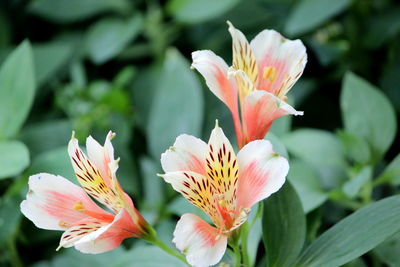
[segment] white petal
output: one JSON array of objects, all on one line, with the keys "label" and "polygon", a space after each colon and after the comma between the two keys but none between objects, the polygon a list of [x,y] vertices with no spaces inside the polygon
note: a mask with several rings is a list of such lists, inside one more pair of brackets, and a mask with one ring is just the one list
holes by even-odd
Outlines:
[{"label": "white petal", "polygon": [[196,267],[204,267],[217,264],[222,258],[226,250],[227,244],[227,236],[219,233],[218,229],[210,225],[198,217],[192,214],[184,214],[178,222],[174,232],[174,237],[173,241],[178,249],[186,255],[188,263]]},{"label": "white petal", "polygon": [[161,155],[161,163],[162,167],[165,172],[184,171],[189,171],[196,172],[200,174],[205,175],[205,158],[207,151],[207,144],[201,140],[197,138],[190,135],[183,134],[183,135],[178,136],[173,146]]},{"label": "white petal", "polygon": [[29,191],[27,195],[27,199],[21,203],[21,212],[39,228],[51,230],[65,230],[68,226],[88,217],[87,215],[75,208],[78,205],[83,208],[101,214],[110,215],[94,203],[87,195],[83,189],[62,177],[44,173],[32,175],[29,179]]},{"label": "white petal", "polygon": [[289,165],[287,160],[273,151],[271,143],[266,140],[257,140],[249,143],[240,150],[237,156],[239,167],[239,177],[237,191],[237,209],[244,208],[250,208],[256,203],[268,197],[273,193],[279,190],[284,183],[289,169]]}]

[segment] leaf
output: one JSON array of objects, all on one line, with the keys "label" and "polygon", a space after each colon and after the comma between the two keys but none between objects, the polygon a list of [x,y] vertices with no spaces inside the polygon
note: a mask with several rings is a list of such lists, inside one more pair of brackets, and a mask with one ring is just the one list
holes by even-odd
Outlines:
[{"label": "leaf", "polygon": [[372,170],[371,166],[366,166],[360,170],[355,177],[352,178],[343,185],[343,191],[348,197],[353,198],[358,194],[364,185],[371,181],[372,177]]},{"label": "leaf", "polygon": [[263,237],[266,248],[268,266],[291,266],[294,261],[300,253],[304,243],[306,231],[306,219],[299,199],[295,191],[289,182],[286,182],[280,190],[264,201],[264,209],[262,225],[263,225]]},{"label": "leaf", "polygon": [[41,87],[43,85],[57,73],[63,65],[65,65],[70,58],[73,51],[72,47],[70,45],[61,43],[45,43],[41,44],[33,44],[33,53],[37,87]]},{"label": "leaf", "polygon": [[91,60],[97,64],[101,64],[111,59],[115,56],[139,34],[143,24],[142,16],[136,15],[127,20],[116,18],[110,18],[102,19],[91,27],[87,35],[86,44],[86,50]]},{"label": "leaf", "polygon": [[178,135],[184,133],[200,137],[203,118],[203,97],[200,85],[194,73],[189,68],[189,64],[177,50],[172,49],[167,52],[166,57],[157,88],[154,96],[154,100],[151,106],[147,128],[147,132],[149,147],[151,154],[155,159],[159,159],[161,153],[165,151],[168,147],[172,145]]},{"label": "leaf", "polygon": [[30,163],[29,152],[26,146],[22,142],[16,141],[0,141],[0,179],[15,176],[21,173]]},{"label": "leaf", "polygon": [[279,139],[276,135],[270,132],[269,132],[264,139],[270,141],[273,146],[273,150],[281,155],[286,158],[288,158],[288,154],[286,149],[284,145]]},{"label": "leaf", "polygon": [[288,176],[289,181],[291,182],[297,193],[301,201],[304,212],[307,213],[318,207],[325,202],[328,196],[326,192],[322,189],[322,185],[319,176],[317,172],[313,167],[306,163],[300,160],[290,160],[290,168]]},{"label": "leaf", "polygon": [[385,169],[381,175],[380,174],[379,179],[381,179],[385,181],[390,181],[391,184],[396,186],[399,185],[400,185],[400,155],[399,153]]},{"label": "leaf", "polygon": [[394,110],[390,102],[387,98],[381,91],[353,73],[349,72],[344,78],[341,97],[340,101],[345,130],[349,133],[364,139],[368,142],[372,149],[375,160],[383,156],[394,140],[397,128],[395,114]]},{"label": "leaf", "polygon": [[16,135],[27,117],[33,102],[35,90],[34,70],[31,47],[29,41],[24,41],[10,54],[0,68],[0,139],[4,138],[8,138]]},{"label": "leaf", "polygon": [[362,255],[372,249],[386,239],[400,230],[400,196],[393,196],[381,200],[367,206],[359,210],[348,216],[322,234],[303,251],[297,262],[296,266],[301,267],[306,267],[322,266],[333,267],[340,266]]},{"label": "leaf", "polygon": [[338,166],[340,167],[345,166],[344,156],[344,152],[340,142],[335,135],[329,132],[321,130],[303,128],[292,132],[282,137],[281,140],[287,148],[289,152],[293,154],[307,162],[317,165],[332,166]]},{"label": "leaf", "polygon": [[400,15],[400,7],[393,7],[389,8],[381,14],[375,16],[371,16],[371,18],[368,23],[367,32],[365,36],[365,43],[364,41],[366,47],[375,49],[380,46],[384,43],[389,39],[395,36],[400,30],[400,20],[398,19]]},{"label": "leaf", "polygon": [[4,247],[10,240],[14,238],[17,233],[21,217],[21,213],[19,207],[21,200],[19,196],[14,195],[14,196],[1,197],[0,202],[0,226],[2,230],[0,232],[0,247]]},{"label": "leaf", "polygon": [[58,1],[50,0],[37,0],[31,2],[28,8],[31,13],[38,15],[52,21],[60,23],[68,23],[75,22],[81,20],[87,19],[93,16],[106,11],[113,11],[124,12],[129,9],[129,3],[125,0],[115,0],[111,1],[107,0],[56,0]]},{"label": "leaf", "polygon": [[396,267],[400,266],[400,259],[399,255],[400,247],[400,232],[395,235],[382,243],[374,249],[374,253],[378,256],[381,261],[385,263],[389,266],[392,267]]},{"label": "leaf", "polygon": [[68,149],[67,146],[62,146],[45,152],[40,154],[34,158],[31,165],[27,171],[27,174],[31,175],[39,173],[48,173],[62,176],[67,179],[76,184],[78,184],[76,177],[75,179],[75,174],[72,167],[68,153]]},{"label": "leaf", "polygon": [[290,14],[286,22],[285,29],[286,33],[292,36],[296,36],[305,33],[314,29],[326,22],[333,17],[343,11],[348,7],[352,0],[337,0],[333,1],[329,0],[301,0],[300,2],[293,10]]},{"label": "leaf", "polygon": [[18,138],[25,143],[28,147],[33,156],[41,153],[62,146],[67,145],[71,137],[72,131],[72,126],[70,121],[66,120],[50,120],[29,124],[23,128]]},{"label": "leaf", "polygon": [[212,0],[170,0],[167,5],[167,11],[172,14],[175,19],[181,22],[188,23],[198,23],[207,21],[222,15],[239,3],[239,0],[220,0],[216,1]]},{"label": "leaf", "polygon": [[368,143],[363,139],[355,135],[347,133],[343,131],[338,131],[338,135],[341,140],[344,147],[346,153],[345,153],[349,158],[350,159],[356,162],[364,165],[368,163],[371,159],[371,154]]},{"label": "leaf", "polygon": [[164,192],[163,187],[164,183],[161,178],[156,175],[159,171],[160,167],[151,158],[145,157],[141,157],[139,162],[141,169],[141,175],[143,178],[144,196],[146,205],[152,209],[156,209],[164,203]]}]

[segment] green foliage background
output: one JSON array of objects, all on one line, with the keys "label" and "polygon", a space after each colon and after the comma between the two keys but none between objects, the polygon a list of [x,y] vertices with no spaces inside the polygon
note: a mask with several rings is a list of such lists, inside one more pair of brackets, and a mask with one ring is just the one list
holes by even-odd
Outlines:
[{"label": "green foliage background", "polygon": [[[87,135],[91,135],[101,142],[110,128],[117,133],[114,143],[116,153],[121,159],[118,176],[121,183],[149,222],[155,225],[162,239],[171,245],[172,233],[178,216],[186,212],[200,213],[158,178],[160,154],[183,132],[207,139],[216,118],[233,143],[235,139],[229,110],[207,89],[202,78],[190,68],[190,52],[201,49],[209,49],[231,62],[231,42],[226,23],[228,19],[250,39],[263,29],[274,29],[291,39],[300,38],[307,47],[308,61],[304,74],[289,94],[290,101],[297,109],[306,111],[303,117],[285,117],[277,120],[266,138],[272,141],[276,150],[289,158],[291,167],[287,183],[281,191],[264,202],[263,220],[256,220],[251,230],[245,229],[248,244],[250,263],[262,266],[400,266],[400,200],[398,196],[400,180],[399,138],[397,134],[398,114],[400,110],[400,4],[393,0],[147,0],[2,0],[0,7],[0,266],[181,266],[180,262],[160,250],[133,239],[124,241],[123,246],[107,254],[95,256],[81,254],[70,248],[55,252],[61,233],[38,229],[20,214],[19,203],[26,196],[28,176],[40,172],[59,174],[76,183],[66,148],[73,128],[83,145]],[[233,256],[228,252],[222,261],[233,264]]]}]

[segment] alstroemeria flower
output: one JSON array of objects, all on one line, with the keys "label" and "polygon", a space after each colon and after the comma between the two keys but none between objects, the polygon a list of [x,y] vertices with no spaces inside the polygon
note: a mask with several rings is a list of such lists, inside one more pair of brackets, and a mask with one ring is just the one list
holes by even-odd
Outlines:
[{"label": "alstroemeria flower", "polygon": [[217,125],[211,134],[208,144],[199,139],[189,135],[180,135],[172,147],[162,154],[161,159],[162,168],[165,172],[161,177],[190,202],[205,212],[212,219],[214,227],[193,214],[184,214],[178,222],[174,234],[173,241],[179,250],[185,254],[188,262],[195,266],[208,266],[218,263],[224,255],[230,234],[246,220],[251,207],[258,202],[266,198],[278,190],[283,184],[289,168],[287,160],[274,152],[271,143],[266,140],[259,140],[251,142],[244,146],[236,156],[231,144],[224,134],[221,128]]},{"label": "alstroemeria flower", "polygon": [[[63,177],[45,173],[36,174],[29,178],[29,191],[26,199],[21,204],[21,212],[39,228],[51,230],[58,230],[65,231],[62,235],[59,247],[69,247],[74,246],[78,250],[84,253],[102,253],[116,248],[125,238],[146,236],[148,224],[136,209],[131,199],[122,189],[115,175],[118,167],[118,159],[114,161],[114,150],[110,141],[115,134],[109,132],[103,147],[89,135],[86,142],[88,158],[79,147],[77,139],[73,136],[69,143],[68,152],[77,178],[82,188]],[[110,210],[105,210],[96,204],[91,198],[92,197]]]},{"label": "alstroemeria flower", "polygon": [[287,40],[274,30],[265,30],[260,33],[249,43],[243,33],[236,29],[229,21],[229,31],[233,40],[233,62],[232,67],[228,67],[224,60],[209,50],[196,51],[192,53],[193,62],[192,67],[198,70],[205,79],[209,88],[219,99],[225,103],[232,113],[239,147],[243,146],[253,140],[263,139],[275,119],[287,114],[302,115],[303,113],[296,110],[285,102],[287,93],[302,74],[307,60],[306,49],[300,40]]}]

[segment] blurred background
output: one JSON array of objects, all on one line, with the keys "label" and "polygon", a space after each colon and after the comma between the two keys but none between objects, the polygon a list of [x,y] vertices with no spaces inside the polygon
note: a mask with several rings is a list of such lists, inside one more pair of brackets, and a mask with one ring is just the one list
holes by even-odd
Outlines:
[{"label": "blurred background", "polygon": [[[76,182],[68,157],[66,147],[73,129],[83,146],[87,136],[92,134],[101,144],[110,128],[118,134],[113,141],[116,153],[121,159],[118,175],[120,182],[149,222],[156,226],[162,239],[171,245],[172,233],[178,216],[187,211],[199,212],[184,201],[154,174],[160,173],[160,154],[172,145],[177,135],[187,133],[207,140],[217,118],[233,143],[234,134],[229,110],[207,88],[201,76],[190,68],[192,51],[208,48],[231,63],[231,40],[226,22],[230,21],[250,39],[264,29],[275,29],[290,39],[301,39],[307,47],[308,61],[303,75],[289,94],[289,102],[306,114],[301,117],[284,117],[274,123],[269,138],[276,144],[276,149],[290,158],[292,168],[289,177],[300,196],[308,221],[308,241],[350,212],[374,200],[397,193],[399,181],[382,175],[387,165],[398,155],[400,138],[395,134],[400,108],[400,2],[392,0],[147,0],[0,0],[0,62],[3,66],[0,76],[0,151],[0,266],[86,266],[93,263],[99,266],[179,266],[177,262],[157,249],[144,246],[142,241],[126,240],[123,246],[110,253],[94,257],[80,254],[73,249],[56,250],[62,232],[39,230],[19,213],[19,202],[26,197],[28,176],[40,172],[58,174]],[[395,247],[400,248],[400,237],[356,261],[350,266],[400,266]],[[13,51],[18,53],[13,72],[23,73],[23,90],[14,94],[7,91],[5,63]],[[348,123],[347,105],[359,107],[361,121],[374,120],[360,131],[370,133],[358,136]],[[255,230],[251,232],[252,260],[262,261],[264,255],[260,224],[256,224]],[[368,96],[351,90],[353,85],[373,92]],[[375,189],[370,186],[373,177],[381,178]],[[224,260],[230,261],[229,252]]]}]

